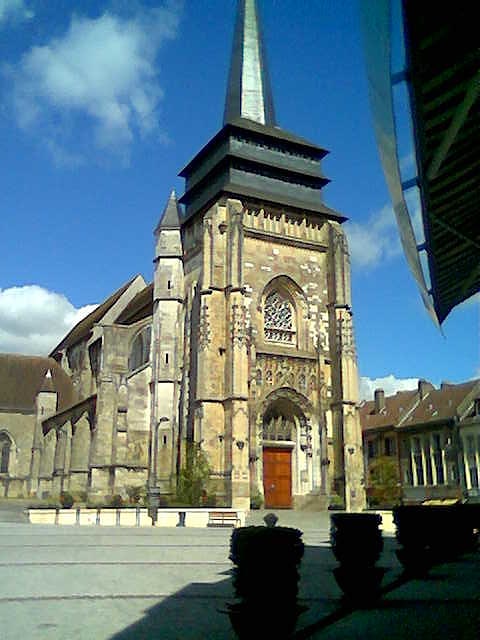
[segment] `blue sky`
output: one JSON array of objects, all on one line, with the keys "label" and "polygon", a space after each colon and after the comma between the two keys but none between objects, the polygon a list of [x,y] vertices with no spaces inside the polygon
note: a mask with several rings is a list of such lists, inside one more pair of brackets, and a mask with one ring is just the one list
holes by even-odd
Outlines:
[{"label": "blue sky", "polygon": [[[152,279],[153,231],[172,187],[182,192],[182,181],[176,176],[183,166],[221,126],[235,9],[235,0],[136,1],[0,0],[0,239],[0,350],[45,354],[84,313],[137,273]],[[376,385],[368,380],[393,376],[382,383],[388,393],[419,376],[434,381],[461,381],[480,375],[479,301],[462,304],[444,324],[443,336],[429,319],[402,255],[375,144],[368,99],[357,2],[350,0],[260,0],[278,124],[331,150],[323,169],[332,182],[324,191],[326,203],[347,215],[352,257],[353,304],[360,369],[365,389]],[[404,160],[409,171],[408,148]]]}]

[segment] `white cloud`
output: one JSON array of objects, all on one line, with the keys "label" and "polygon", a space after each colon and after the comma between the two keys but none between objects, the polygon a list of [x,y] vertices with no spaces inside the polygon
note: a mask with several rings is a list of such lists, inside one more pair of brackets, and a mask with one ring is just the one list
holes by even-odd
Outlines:
[{"label": "white cloud", "polygon": [[93,142],[95,147],[128,156],[128,147],[136,138],[151,135],[161,136],[158,108],[163,95],[159,80],[156,59],[161,46],[176,35],[181,3],[173,0],[163,7],[146,10],[132,18],[123,18],[108,12],[96,19],[73,15],[68,31],[62,37],[54,38],[46,46],[34,47],[23,56],[13,73],[15,110],[19,126],[30,131],[44,131],[48,146],[58,161],[62,162],[61,153],[64,148],[74,146],[74,151],[63,151],[65,158],[77,157],[79,145],[85,151]]},{"label": "white cloud", "polygon": [[386,205],[379,211],[372,214],[366,223],[362,224],[350,221],[346,223],[345,228],[348,238],[352,263],[359,268],[373,268],[382,262],[394,258],[401,254],[401,246],[392,206]]},{"label": "white cloud", "polygon": [[27,285],[0,290],[0,352],[47,355],[74,325],[95,309],[97,305],[87,305],[76,309],[65,296],[48,290],[36,285]]},{"label": "white cloud", "polygon": [[374,379],[366,377],[360,377],[360,390],[359,394],[361,400],[373,400],[375,389],[383,389],[386,396],[395,395],[397,391],[414,390],[418,387],[418,378],[407,378],[403,379],[397,378],[392,374],[383,377]]},{"label": "white cloud", "polygon": [[16,21],[28,20],[34,17],[34,13],[27,6],[24,0],[0,0],[0,24],[9,20]]}]

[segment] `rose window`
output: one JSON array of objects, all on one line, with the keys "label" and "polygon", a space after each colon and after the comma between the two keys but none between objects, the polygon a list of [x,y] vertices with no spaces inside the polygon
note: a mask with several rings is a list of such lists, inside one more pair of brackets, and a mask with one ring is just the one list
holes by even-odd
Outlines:
[{"label": "rose window", "polygon": [[265,339],[273,342],[290,343],[294,342],[295,333],[293,308],[290,302],[275,291],[268,295],[265,301],[264,314],[264,331]]}]

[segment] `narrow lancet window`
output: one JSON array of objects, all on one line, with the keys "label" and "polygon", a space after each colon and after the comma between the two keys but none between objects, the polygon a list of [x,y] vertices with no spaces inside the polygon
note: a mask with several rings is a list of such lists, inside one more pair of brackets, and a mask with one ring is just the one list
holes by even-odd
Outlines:
[{"label": "narrow lancet window", "polygon": [[150,357],[151,327],[147,327],[136,336],[132,344],[128,366],[130,371],[134,371],[149,361]]}]

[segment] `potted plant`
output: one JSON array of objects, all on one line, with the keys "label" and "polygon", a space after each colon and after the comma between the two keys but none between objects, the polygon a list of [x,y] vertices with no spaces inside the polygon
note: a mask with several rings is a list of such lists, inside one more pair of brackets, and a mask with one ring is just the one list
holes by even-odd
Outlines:
[{"label": "potted plant", "polygon": [[385,572],[384,568],[375,566],[383,549],[383,540],[379,526],[381,522],[381,516],[374,513],[336,513],[331,516],[331,523],[330,538],[333,553],[341,565],[334,570],[335,579],[348,600],[355,601],[356,604],[367,604],[380,596],[380,586]]},{"label": "potted plant", "polygon": [[[235,529],[232,534],[230,546],[230,558],[234,564],[233,581],[237,602],[228,605],[228,611],[234,630],[239,638],[252,638],[252,629],[255,628],[256,637],[290,638],[294,630],[299,613],[304,610],[297,603],[299,573],[298,569],[304,552],[304,545],[301,539],[302,532],[294,528],[275,526],[277,519],[274,514],[268,514],[265,519],[267,526],[252,526]],[[264,615],[270,610],[275,615]]]}]

